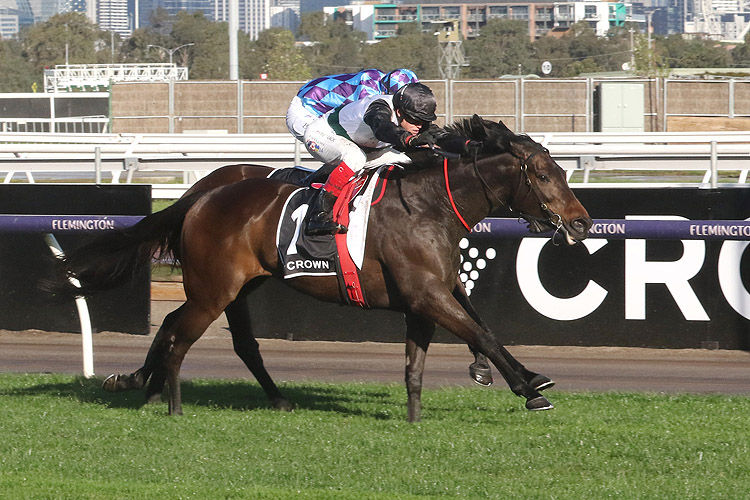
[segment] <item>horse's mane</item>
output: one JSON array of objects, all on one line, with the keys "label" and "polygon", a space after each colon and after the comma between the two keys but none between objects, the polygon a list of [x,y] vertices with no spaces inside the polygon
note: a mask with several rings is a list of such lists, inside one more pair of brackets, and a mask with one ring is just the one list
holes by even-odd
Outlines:
[{"label": "horse's mane", "polygon": [[472,116],[474,117],[460,120],[446,126],[445,130],[451,134],[466,137],[476,141],[482,142],[484,152],[496,154],[505,152],[513,154],[513,144],[535,142],[528,135],[522,134],[516,134],[509,129],[503,122],[495,122],[483,119],[477,115]]},{"label": "horse's mane", "polygon": [[[438,144],[444,141],[456,143],[450,139],[460,138],[464,140],[459,141],[462,145],[467,138],[482,144],[477,153],[481,156],[507,153],[519,158],[523,157],[519,151],[523,145],[538,144],[526,134],[516,134],[501,122],[495,122],[483,119],[477,115],[473,117],[459,120],[443,127],[447,135],[438,140]],[[412,162],[406,166],[406,172],[412,172],[442,166],[443,156],[427,148],[406,152],[412,158]]]}]

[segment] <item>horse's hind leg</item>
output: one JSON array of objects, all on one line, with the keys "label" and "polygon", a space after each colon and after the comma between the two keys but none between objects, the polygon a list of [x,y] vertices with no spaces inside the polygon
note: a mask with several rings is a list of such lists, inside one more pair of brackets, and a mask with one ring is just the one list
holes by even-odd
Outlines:
[{"label": "horse's hind leg", "polygon": [[435,331],[435,323],[427,318],[410,313],[405,313],[405,320],[407,329],[406,340],[406,352],[407,362],[405,372],[405,377],[408,399],[408,422],[418,422],[421,418],[421,393],[426,353]]},{"label": "horse's hind leg", "polygon": [[[552,387],[555,383],[546,376],[530,371],[522,364],[504,347],[500,345],[500,351],[512,369],[518,373],[530,386],[539,391]],[[470,346],[469,347],[475,358],[475,362],[470,365],[470,374],[473,380],[481,385],[488,386],[492,383],[492,376],[490,367],[487,358],[482,354]],[[457,284],[453,291],[453,295],[470,316],[485,330],[489,331],[489,327],[484,322],[471,303],[463,285],[458,278]]]},{"label": "horse's hind leg", "polygon": [[283,396],[265,368],[262,357],[259,351],[259,345],[252,332],[252,327],[247,300],[247,294],[250,290],[244,290],[225,310],[233,341],[235,351],[258,381],[274,408],[289,411],[293,410],[293,405]]},{"label": "horse's hind leg", "polygon": [[[160,370],[158,363],[163,363],[164,357],[164,352],[168,352],[169,347],[162,345],[165,330],[171,325],[179,314],[184,305],[168,314],[157,332],[150,347],[143,366],[131,374],[112,374],[105,379],[102,388],[110,392],[117,392],[135,389],[142,389],[150,378],[152,378],[147,391],[147,401],[157,400],[160,395],[165,381],[163,364]],[[152,377],[155,370],[161,376]],[[161,379],[155,383],[155,378]]]}]

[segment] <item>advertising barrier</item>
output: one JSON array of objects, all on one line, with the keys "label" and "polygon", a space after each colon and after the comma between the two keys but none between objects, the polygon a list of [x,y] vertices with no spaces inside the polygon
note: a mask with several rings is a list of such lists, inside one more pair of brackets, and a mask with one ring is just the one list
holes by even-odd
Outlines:
[{"label": "advertising barrier", "polygon": [[[72,250],[97,233],[117,227],[107,215],[126,215],[117,219],[123,223],[134,222],[151,211],[151,190],[149,185],[37,184],[1,184],[0,189],[0,214],[12,214],[12,218],[5,216],[0,231],[0,329],[16,330],[36,329],[50,331],[80,332],[81,326],[75,304],[71,301],[61,302],[43,293],[38,287],[38,283],[51,275],[54,258],[44,239],[44,233],[54,234],[64,251]],[[150,273],[146,270],[135,277],[132,286],[102,293],[88,300],[92,331],[115,331],[147,335],[150,330]],[[37,217],[42,214],[60,216],[59,218]],[[87,214],[99,214],[105,217],[91,216]]]},{"label": "advertising barrier", "polygon": [[[720,189],[678,188],[637,188],[627,189],[581,188],[573,189],[596,222],[589,240],[571,247],[547,238],[529,238],[526,226],[517,220],[484,220],[462,243],[461,277],[477,310],[494,333],[506,344],[523,344],[750,349],[750,252],[746,252],[750,236],[748,225],[732,223],[750,216],[750,189],[734,186]],[[402,314],[380,311],[365,311],[322,303],[289,290],[278,282],[268,282],[250,295],[257,335],[280,338],[403,342],[405,329]],[[439,330],[436,341],[457,342],[455,337]],[[513,233],[514,237],[497,236],[493,224]],[[660,218],[659,224],[642,222]]]}]

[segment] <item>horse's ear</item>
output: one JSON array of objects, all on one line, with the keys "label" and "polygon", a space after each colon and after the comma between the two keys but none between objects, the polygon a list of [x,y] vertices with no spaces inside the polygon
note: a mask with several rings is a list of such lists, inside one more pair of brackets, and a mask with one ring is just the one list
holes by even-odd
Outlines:
[{"label": "horse's ear", "polygon": [[483,140],[487,138],[488,134],[484,121],[478,114],[474,114],[471,119],[472,138],[479,140]]},{"label": "horse's ear", "polygon": [[499,119],[498,123],[503,131],[509,133],[514,133],[500,120]]}]

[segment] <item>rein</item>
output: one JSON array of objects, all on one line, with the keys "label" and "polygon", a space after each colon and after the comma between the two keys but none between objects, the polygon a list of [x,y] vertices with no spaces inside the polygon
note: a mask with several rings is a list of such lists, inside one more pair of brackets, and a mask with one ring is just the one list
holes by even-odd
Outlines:
[{"label": "rein", "polygon": [[[478,168],[477,156],[477,152],[474,150],[473,163],[473,168],[476,176],[482,185],[486,197],[490,203],[491,209],[493,204],[487,193],[491,194],[494,199],[502,206],[506,206],[512,211],[511,205],[516,199],[518,194],[522,188],[525,178],[525,184],[530,188],[523,196],[520,201],[523,201],[529,194],[533,192],[540,204],[540,208],[546,216],[546,219],[521,213],[521,217],[538,222],[550,222],[558,231],[562,225],[562,220],[559,214],[552,212],[542,200],[541,195],[537,188],[531,180],[528,171],[528,161],[535,155],[541,152],[547,152],[546,148],[530,154],[526,159],[521,159],[519,182],[517,187],[509,202],[504,202],[492,189],[481,174]],[[444,177],[447,193],[452,209],[463,226],[468,232],[472,232],[470,227],[460,213],[452,195],[449,182],[448,169],[448,158],[446,157],[443,162]]]}]

